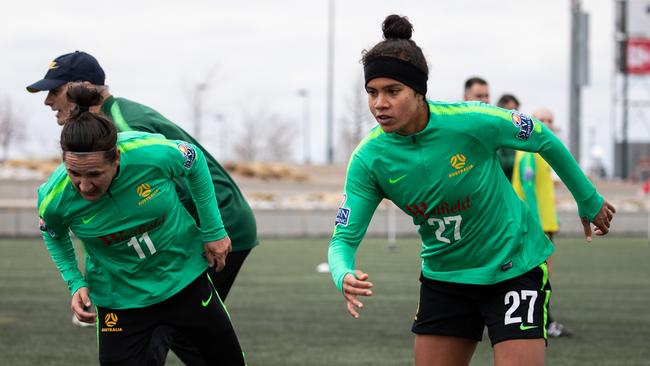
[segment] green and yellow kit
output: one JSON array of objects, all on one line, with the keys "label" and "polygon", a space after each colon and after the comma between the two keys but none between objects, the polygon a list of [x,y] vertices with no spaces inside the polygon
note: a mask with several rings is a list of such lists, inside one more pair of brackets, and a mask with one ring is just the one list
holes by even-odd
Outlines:
[{"label": "green and yellow kit", "polygon": [[328,254],[332,278],[341,291],[343,277],[354,270],[354,256],[377,206],[384,197],[391,200],[418,225],[421,240],[422,276],[434,280],[470,284],[493,284],[521,275],[542,263],[553,251],[553,246],[528,208],[517,196],[501,169],[496,152],[501,147],[537,152],[551,165],[567,186],[577,202],[580,215],[592,220],[602,207],[603,199],[582,172],[562,143],[540,122],[526,115],[477,102],[457,103],[428,102],[429,120],[423,131],[407,136],[384,132],[378,125],[363,139],[350,158],[344,191],[344,200],[338,211]]},{"label": "green and yellow kit", "polygon": [[[113,309],[138,308],[158,303],[172,296],[189,284],[207,269],[207,262],[203,255],[203,243],[224,238],[227,234],[222,221],[204,154],[193,145],[183,141],[165,139],[162,135],[134,132],[118,134],[117,147],[120,153],[119,169],[107,192],[96,201],[89,201],[81,197],[69,178],[63,163],[38,190],[38,210],[43,238],[53,260],[72,294],[82,287],[89,287],[91,300],[96,305]],[[185,178],[202,223],[200,228],[181,203],[175,188],[174,178]],[[69,231],[82,241],[86,252],[86,279],[79,271]]]},{"label": "green and yellow kit", "polygon": [[[254,248],[258,243],[256,221],[252,210],[237,185],[226,171],[211,154],[206,151],[193,137],[181,128],[150,107],[122,98],[108,97],[102,105],[101,112],[111,118],[120,132],[129,131],[137,131],[162,134],[166,139],[187,141],[202,151],[208,166],[225,227],[232,241],[233,252]],[[193,217],[199,221],[195,206],[185,184],[182,180],[177,180],[177,190],[183,204]]]},{"label": "green and yellow kit", "polygon": [[540,222],[544,231],[552,233],[557,232],[559,228],[556,210],[554,185],[551,168],[545,160],[538,154],[528,153],[530,152],[517,151],[515,157],[515,161],[512,178],[512,184],[513,188],[520,198],[528,204],[531,212]]}]

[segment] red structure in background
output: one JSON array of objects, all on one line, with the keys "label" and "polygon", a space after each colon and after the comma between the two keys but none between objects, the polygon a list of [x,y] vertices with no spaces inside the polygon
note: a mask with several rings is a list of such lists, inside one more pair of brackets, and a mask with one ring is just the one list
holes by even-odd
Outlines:
[{"label": "red structure in background", "polygon": [[650,39],[640,38],[629,38],[627,44],[627,74],[644,75],[650,74]]}]

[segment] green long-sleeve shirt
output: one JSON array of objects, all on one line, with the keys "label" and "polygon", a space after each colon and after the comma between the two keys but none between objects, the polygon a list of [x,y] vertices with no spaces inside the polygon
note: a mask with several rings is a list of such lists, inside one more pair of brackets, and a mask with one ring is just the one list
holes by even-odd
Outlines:
[{"label": "green long-sleeve shirt", "polygon": [[[227,234],[222,222],[205,158],[202,152],[193,145],[182,141],[166,140],[163,136],[138,132],[119,133],[117,145],[120,153],[119,169],[107,192],[98,201],[89,201],[81,197],[71,182],[63,163],[38,190],[38,209],[41,220],[41,229],[46,246],[72,295],[81,287],[89,287],[91,300],[96,305],[116,309],[144,307],[161,302],[177,293],[207,269],[207,261],[203,256],[203,243],[224,238]],[[183,207],[175,190],[174,178],[185,178],[202,222],[201,229]],[[83,242],[86,253],[86,279],[79,271],[69,231]]]},{"label": "green long-sleeve shirt", "polygon": [[[223,218],[224,224],[232,241],[233,251],[246,250],[258,245],[256,221],[251,209],[239,188],[230,176],[211,154],[204,149],[191,135],[156,111],[149,107],[126,99],[111,96],[104,101],[100,111],[112,119],[119,131],[139,131],[162,134],[168,139],[185,141],[191,143],[200,149],[205,157],[218,200],[219,209]],[[177,190],[183,204],[189,212],[195,219],[199,220],[194,204],[183,180],[177,180]]]},{"label": "green long-sleeve shirt", "polygon": [[343,203],[339,209],[328,255],[333,280],[340,291],[344,275],[354,271],[354,256],[377,206],[384,197],[390,199],[418,225],[422,243],[422,273],[427,278],[443,281],[472,284],[492,284],[518,276],[543,262],[553,251],[552,243],[548,240],[524,203],[518,198],[502,171],[497,156],[499,147],[538,152],[550,163],[572,193],[578,204],[580,216],[593,219],[602,206],[603,200],[561,142],[540,122],[525,115],[477,102],[459,103],[428,102],[430,115],[427,125],[422,131],[408,136],[385,132],[377,125],[353,152],[348,168]]}]

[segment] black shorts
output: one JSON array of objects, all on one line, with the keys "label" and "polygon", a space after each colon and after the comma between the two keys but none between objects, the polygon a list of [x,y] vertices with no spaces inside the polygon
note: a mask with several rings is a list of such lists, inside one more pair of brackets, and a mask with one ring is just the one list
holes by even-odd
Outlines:
[{"label": "black shorts", "polygon": [[242,351],[226,310],[213,287],[206,273],[204,273],[175,295],[164,301],[144,308],[123,309],[115,310],[97,306],[97,328],[99,351],[99,360],[102,365],[163,365],[174,333],[181,332],[197,348],[205,363],[209,365],[245,365]]},{"label": "black shorts", "polygon": [[225,302],[227,296],[246,258],[252,250],[250,249],[245,249],[247,250],[235,251],[229,253],[226,259],[226,266],[219,272],[216,271],[216,267],[212,267],[207,270],[221,299]]},{"label": "black shorts", "polygon": [[[214,267],[208,269],[208,273],[217,292],[224,303],[231,287],[235,280],[238,273],[251,249],[248,249],[240,251],[234,251],[228,254],[225,267],[222,271],[217,272]],[[201,355],[197,348],[192,344],[191,340],[184,336],[181,332],[173,334],[172,338],[171,349],[184,364],[189,365],[201,365]]]},{"label": "black shorts", "polygon": [[428,279],[421,276],[420,301],[412,329],[413,333],[460,337],[478,341],[482,340],[484,326],[487,326],[492,345],[509,339],[547,339],[546,328],[551,291],[546,262],[519,276],[493,285],[474,285],[445,282]]}]

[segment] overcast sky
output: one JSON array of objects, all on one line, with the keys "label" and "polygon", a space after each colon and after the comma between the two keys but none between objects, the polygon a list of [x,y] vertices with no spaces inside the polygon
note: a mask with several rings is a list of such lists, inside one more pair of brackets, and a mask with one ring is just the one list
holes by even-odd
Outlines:
[{"label": "overcast sky", "polygon": [[[82,49],[96,56],[105,70],[112,93],[149,105],[192,132],[191,96],[197,83],[209,81],[212,87],[205,95],[204,130],[200,139],[217,158],[228,157],[221,147],[238,139],[245,115],[275,114],[295,124],[295,159],[301,158],[302,101],[296,92],[303,88],[310,92],[311,154],[316,162],[324,162],[327,17],[327,0],[247,1],[115,1],[101,3],[84,1],[37,1],[4,3],[0,18],[0,95],[9,96],[26,117],[27,140],[12,149],[13,157],[58,155],[58,129],[52,112],[42,104],[46,93],[28,94],[24,87],[43,76],[50,61],[59,55]],[[424,49],[430,68],[428,99],[454,101],[461,99],[464,79],[477,74],[489,81],[493,103],[503,92],[513,93],[521,100],[523,111],[530,112],[543,105],[554,111],[564,141],[567,136],[570,22],[570,0],[400,1],[378,0],[355,0],[336,2],[335,116],[337,122],[347,113],[346,100],[362,89],[360,52],[381,40],[380,24],[386,15],[395,13],[408,16],[415,28],[413,39]],[[583,167],[588,164],[588,147],[600,145],[609,152],[612,138],[610,101],[614,53],[613,40],[614,2],[610,0],[582,0],[583,9],[590,14],[590,84],[583,93]],[[217,123],[216,114],[221,114],[223,123]]]}]

